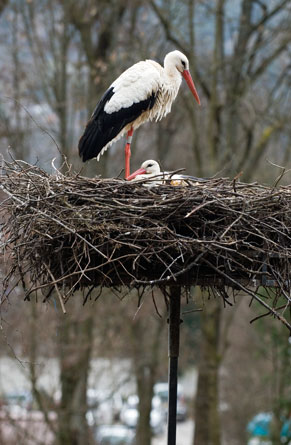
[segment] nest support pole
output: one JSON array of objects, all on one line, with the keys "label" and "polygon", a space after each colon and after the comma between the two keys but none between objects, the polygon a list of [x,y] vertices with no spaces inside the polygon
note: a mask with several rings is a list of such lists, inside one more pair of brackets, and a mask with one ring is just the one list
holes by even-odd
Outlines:
[{"label": "nest support pole", "polygon": [[172,286],[170,289],[169,316],[168,341],[169,370],[168,375],[168,383],[169,387],[168,396],[168,423],[167,428],[168,430],[167,445],[176,445],[176,434],[177,400],[178,359],[179,355],[180,327],[180,317],[181,295],[181,286]]}]

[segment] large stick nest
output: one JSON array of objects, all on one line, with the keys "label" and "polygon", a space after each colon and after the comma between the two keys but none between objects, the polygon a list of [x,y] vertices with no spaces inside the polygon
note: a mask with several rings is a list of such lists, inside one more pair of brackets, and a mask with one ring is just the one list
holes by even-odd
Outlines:
[{"label": "large stick nest", "polygon": [[[286,309],[291,306],[290,290],[291,236],[291,186],[271,188],[256,184],[247,184],[223,178],[177,187],[166,185],[146,187],[144,182],[127,182],[121,179],[88,179],[73,173],[50,175],[36,166],[12,161],[6,164],[0,185],[8,197],[1,205],[4,214],[2,231],[4,247],[10,258],[6,287],[13,276],[18,276],[18,281],[27,282],[26,278],[29,274],[29,286],[26,290],[26,298],[37,289],[41,289],[46,300],[54,288],[66,301],[75,290],[86,288],[90,290],[98,286],[113,287],[123,285],[131,288],[149,285],[213,286],[221,291],[227,286],[244,291],[261,302],[268,311],[279,318],[290,328]],[[273,287],[272,298],[265,298],[257,291],[260,285]]]}]

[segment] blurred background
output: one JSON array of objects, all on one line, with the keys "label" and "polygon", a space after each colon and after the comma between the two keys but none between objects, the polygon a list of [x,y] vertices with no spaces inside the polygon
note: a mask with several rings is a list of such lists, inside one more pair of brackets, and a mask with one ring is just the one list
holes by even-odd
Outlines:
[{"label": "blurred background", "polygon": [[[61,169],[64,154],[75,169],[85,176],[117,177],[124,165],[124,139],[110,147],[99,163],[94,160],[83,166],[78,156],[77,144],[87,120],[105,90],[120,73],[137,61],[150,58],[162,63],[167,52],[177,48],[187,55],[202,104],[199,108],[183,83],[170,114],[160,122],[145,124],[134,134],[131,163],[133,171],[146,159],[157,159],[166,170],[186,167],[186,173],[198,176],[234,176],[241,173],[241,181],[273,185],[285,166],[286,172],[280,184],[290,184],[291,150],[291,0],[0,0],[0,151],[6,160],[19,159],[34,163],[53,173],[52,160]],[[115,445],[165,445],[167,386],[167,315],[163,297],[158,290],[148,290],[142,296],[142,306],[137,307],[141,296],[135,291],[117,293],[113,290],[93,291],[86,305],[82,307],[82,296],[77,294],[67,305],[67,316],[63,315],[54,297],[44,304],[40,295],[25,303],[21,288],[1,305],[0,368],[0,444]],[[248,322],[262,312],[242,294],[231,297],[232,306],[225,307],[217,297],[195,287],[183,305],[178,411],[178,445],[246,445],[290,443],[291,438],[291,347],[286,329],[273,319],[263,318],[253,324]],[[5,277],[5,260],[1,257],[0,276]]]}]

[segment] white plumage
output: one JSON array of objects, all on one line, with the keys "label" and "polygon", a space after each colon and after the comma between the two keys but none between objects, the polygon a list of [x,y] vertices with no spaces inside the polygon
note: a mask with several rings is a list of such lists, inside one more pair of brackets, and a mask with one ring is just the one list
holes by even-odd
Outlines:
[{"label": "white plumage", "polygon": [[128,108],[134,104],[142,101],[146,99],[151,95],[153,91],[158,91],[161,82],[162,68],[158,63],[150,60],[142,61],[135,64],[122,73],[112,84],[114,94],[113,96],[104,107],[104,111],[108,113],[116,112],[123,108]]},{"label": "white plumage", "polygon": [[[160,120],[170,112],[172,104],[177,95],[183,76],[196,100],[200,104],[199,98],[189,71],[189,63],[187,57],[179,51],[172,51],[166,55],[163,67],[155,61],[147,60],[139,62],[129,68],[116,79],[105,93],[96,107],[79,142],[79,154],[85,161],[101,154],[113,143],[126,133],[130,136],[141,124],[147,121]],[[128,152],[130,143],[129,139],[127,146]],[[129,151],[127,161],[129,166]]]},{"label": "white plumage", "polygon": [[[182,79],[181,74],[175,69],[170,76],[168,65],[166,64],[167,70],[157,63],[151,60],[145,60],[137,63],[128,69],[117,78],[112,84],[114,95],[104,107],[104,111],[108,113],[117,112],[121,109],[128,108],[133,105],[148,99],[153,93],[156,97],[154,107],[150,110],[146,110],[134,121],[130,125],[136,130],[138,121],[138,126],[145,121],[150,120],[159,120],[171,111],[172,104],[177,95]],[[173,55],[183,54],[178,51],[170,52],[170,63],[173,63]]]}]

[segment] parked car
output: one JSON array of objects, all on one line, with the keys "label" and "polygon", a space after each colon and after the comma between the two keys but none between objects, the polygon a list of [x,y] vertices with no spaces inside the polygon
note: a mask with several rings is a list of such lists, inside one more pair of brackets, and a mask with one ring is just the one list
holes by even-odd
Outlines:
[{"label": "parked car", "polygon": [[[185,421],[188,415],[188,410],[184,395],[183,389],[181,385],[178,384],[177,399],[177,421]],[[154,394],[160,398],[165,411],[167,414],[168,404],[168,383],[161,382],[154,385]]]},{"label": "parked car", "polygon": [[[273,414],[269,412],[261,412],[254,416],[247,426],[247,430],[250,436],[250,441],[249,439],[248,445],[271,445],[270,439],[271,433],[271,425]],[[291,445],[291,417],[283,419],[282,429],[280,435],[280,443],[282,444]]]},{"label": "parked car", "polygon": [[96,431],[95,438],[97,442],[97,445],[135,445],[135,435],[133,430],[129,428],[124,425],[115,424],[113,425],[103,425],[98,427]]},{"label": "parked car", "polygon": [[103,424],[109,424],[114,423],[118,419],[120,411],[122,407],[122,399],[120,395],[109,391],[103,390],[87,389],[87,396],[88,410],[86,415],[88,424],[91,426]]},{"label": "parked car", "polygon": [[[130,428],[136,429],[137,424],[139,415],[138,408],[139,399],[137,395],[131,395],[127,400],[120,414],[120,420],[126,425]],[[164,411],[162,407],[160,399],[157,397],[153,397],[152,402],[152,408],[150,416],[150,423],[152,431],[154,435],[158,435],[163,433],[165,426],[165,420]]]},{"label": "parked car", "polygon": [[2,403],[7,406],[12,407],[17,406],[22,408],[26,410],[32,409],[33,399],[31,392],[23,390],[24,391],[12,392],[4,395]]}]

